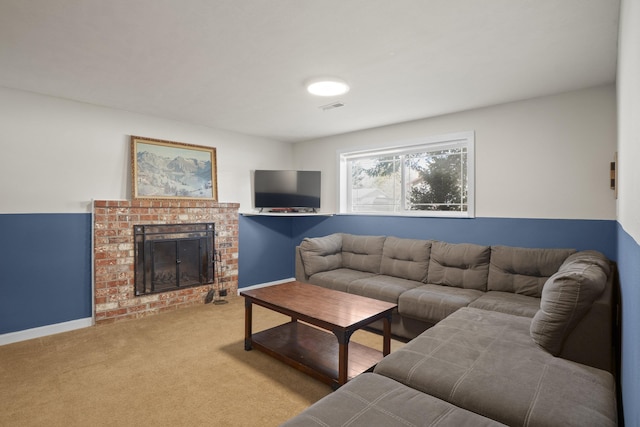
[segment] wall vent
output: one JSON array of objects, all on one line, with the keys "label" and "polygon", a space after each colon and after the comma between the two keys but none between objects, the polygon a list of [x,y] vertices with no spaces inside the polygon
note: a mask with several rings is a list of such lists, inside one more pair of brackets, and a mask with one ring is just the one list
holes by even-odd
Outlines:
[{"label": "wall vent", "polygon": [[318,107],[319,108],[324,111],[325,111],[337,108],[342,107],[345,105],[342,101],[338,101],[328,104]]}]

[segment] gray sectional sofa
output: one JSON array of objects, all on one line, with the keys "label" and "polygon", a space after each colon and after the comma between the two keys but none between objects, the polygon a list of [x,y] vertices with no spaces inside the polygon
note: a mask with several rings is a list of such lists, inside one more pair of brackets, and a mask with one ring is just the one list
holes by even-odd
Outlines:
[{"label": "gray sectional sofa", "polygon": [[615,265],[598,252],[567,249],[538,249],[481,245],[379,236],[361,236],[339,233],[323,237],[304,239],[296,249],[296,279],[311,284],[397,303],[398,307],[392,322],[392,333],[410,340],[406,345],[384,358],[371,373],[361,375],[290,421],[285,425],[455,425],[596,426],[617,425],[613,338],[615,313],[614,294]]}]

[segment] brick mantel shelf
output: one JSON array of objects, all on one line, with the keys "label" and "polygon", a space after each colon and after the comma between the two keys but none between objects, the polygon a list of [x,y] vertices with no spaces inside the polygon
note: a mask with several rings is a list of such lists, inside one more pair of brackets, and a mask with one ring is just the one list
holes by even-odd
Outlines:
[{"label": "brick mantel shelf", "polygon": [[220,254],[221,264],[215,274],[221,273],[217,280],[232,295],[237,292],[238,282],[238,217],[239,203],[221,203],[209,201],[152,200],[117,201],[95,200],[93,204],[94,272],[94,311],[96,324],[112,322],[125,319],[136,318],[202,303],[207,293],[215,285],[211,284],[178,290],[136,297],[134,291],[134,242],[133,225],[145,224],[215,223],[216,232],[215,243],[216,249]]}]

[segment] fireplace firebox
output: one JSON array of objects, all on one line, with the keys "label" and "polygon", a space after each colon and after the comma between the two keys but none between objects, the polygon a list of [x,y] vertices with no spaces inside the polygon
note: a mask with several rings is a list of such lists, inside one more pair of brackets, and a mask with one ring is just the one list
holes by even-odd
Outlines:
[{"label": "fireplace firebox", "polygon": [[214,243],[215,227],[213,223],[197,223],[193,224],[162,224],[134,225],[135,249],[135,295],[138,296],[175,290],[212,283],[214,282],[214,261],[215,248]]}]

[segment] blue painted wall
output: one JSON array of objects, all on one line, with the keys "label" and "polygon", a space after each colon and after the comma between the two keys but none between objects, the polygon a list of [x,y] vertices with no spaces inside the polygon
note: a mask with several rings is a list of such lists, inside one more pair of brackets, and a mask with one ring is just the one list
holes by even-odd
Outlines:
[{"label": "blue painted wall", "polygon": [[292,256],[294,249],[291,236],[293,218],[287,217],[252,216],[239,216],[239,254],[238,258],[239,278],[239,287],[244,287],[256,284],[265,283],[293,277],[295,260]]},{"label": "blue painted wall", "polygon": [[91,285],[91,214],[6,214],[0,216],[0,334],[12,332],[79,319],[92,316]]},{"label": "blue painted wall", "polygon": [[[531,247],[567,247],[598,250],[618,262],[621,284],[622,314],[622,388],[625,402],[640,401],[640,331],[640,271],[640,247],[615,221],[495,218],[449,219],[338,215],[334,216],[287,217],[241,216],[239,220],[239,286],[244,287],[293,277],[295,273],[294,249],[304,237],[314,237],[339,232],[441,240],[451,242],[468,242],[487,245],[496,244]],[[74,320],[91,317],[91,214],[5,214],[0,216],[0,334],[9,333]],[[626,405],[625,416],[628,425],[640,425],[640,407]]]},{"label": "blue painted wall", "polygon": [[[520,219],[500,218],[449,219],[338,215],[333,217],[323,216],[294,217],[240,216],[239,224],[239,288],[289,278],[295,275],[294,249],[304,237],[314,237],[339,232],[442,240],[449,242],[468,242],[489,245],[497,244],[534,247],[567,247],[599,250],[612,259],[617,260],[616,236],[618,232],[615,221]],[[74,320],[91,317],[91,214],[5,214],[0,217],[0,334],[12,332]],[[624,273],[630,277],[639,277],[634,270]]]},{"label": "blue painted wall", "polygon": [[622,306],[621,313],[622,324],[621,339],[621,365],[622,375],[620,380],[624,402],[624,412],[625,426],[640,426],[640,406],[636,403],[640,401],[640,308],[640,259],[640,247],[637,242],[618,225],[617,233],[618,239],[618,265],[620,281],[620,288]]},{"label": "blue painted wall", "polygon": [[528,247],[561,247],[599,250],[612,260],[616,260],[616,221],[596,220],[565,220],[494,218],[454,219],[407,217],[338,215],[330,216],[313,216],[287,217],[249,216],[240,218],[239,286],[243,287],[293,277],[295,273],[294,249],[304,237],[316,237],[338,232],[368,235],[390,235],[400,237],[441,240],[453,243],[467,242],[488,245],[504,245]]}]

